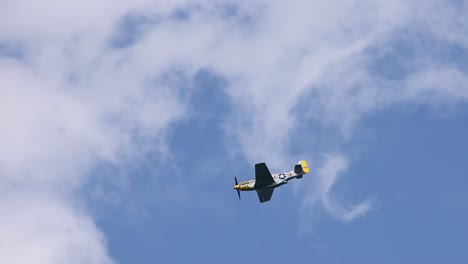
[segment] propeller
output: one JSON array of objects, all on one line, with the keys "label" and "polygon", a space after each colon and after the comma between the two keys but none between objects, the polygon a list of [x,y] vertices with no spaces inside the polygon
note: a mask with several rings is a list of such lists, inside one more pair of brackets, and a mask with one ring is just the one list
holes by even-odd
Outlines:
[{"label": "propeller", "polygon": [[[239,189],[235,189],[237,190],[237,193],[240,201],[241,198]],[[234,176],[235,182],[236,187],[238,184],[237,178],[235,177]]]}]

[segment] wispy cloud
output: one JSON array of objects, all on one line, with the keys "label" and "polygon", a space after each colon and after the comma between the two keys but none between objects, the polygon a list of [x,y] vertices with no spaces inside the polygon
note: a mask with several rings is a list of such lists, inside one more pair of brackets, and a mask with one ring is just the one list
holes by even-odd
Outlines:
[{"label": "wispy cloud", "polygon": [[38,6],[21,1],[7,4],[0,11],[5,23],[0,26],[0,41],[16,44],[18,57],[11,55],[11,48],[0,54],[0,80],[2,84],[0,102],[0,122],[2,133],[0,140],[0,212],[3,217],[0,223],[0,232],[4,238],[1,246],[0,258],[15,263],[113,263],[107,254],[105,239],[84,208],[78,191],[87,181],[91,171],[101,162],[122,166],[141,157],[148,151],[164,150],[164,138],[166,129],[175,121],[184,117],[185,112],[181,91],[159,81],[170,66],[163,69],[142,63],[135,54],[123,52],[117,54],[108,44],[119,17],[139,4],[127,6],[116,3],[68,2],[45,1]]},{"label": "wispy cloud", "polygon": [[[76,190],[86,182],[90,171],[100,160],[120,165],[138,157],[147,149],[164,149],[164,135],[172,124],[188,115],[183,88],[164,79],[169,72],[179,71],[193,77],[200,69],[215,72],[226,80],[226,93],[233,110],[225,119],[226,137],[233,152],[243,155],[252,163],[266,159],[277,168],[289,166],[292,136],[297,123],[309,123],[341,131],[336,141],[341,142],[352,139],[357,125],[366,114],[402,102],[430,104],[438,103],[467,102],[467,72],[456,65],[435,58],[445,57],[444,49],[413,58],[413,63],[407,63],[408,56],[415,50],[429,51],[433,42],[456,45],[463,51],[468,47],[466,22],[467,7],[454,1],[346,1],[288,1],[239,1],[136,1],[45,1],[34,3],[27,1],[10,1],[1,7],[0,40],[5,48],[0,53],[0,80],[1,84],[0,117],[2,132],[0,158],[0,191],[5,194],[0,201],[0,208],[7,208],[12,201],[6,196],[21,190],[20,197],[51,192],[55,194],[45,199],[39,199],[34,206],[38,208],[61,207],[68,220],[87,231],[80,237],[78,232],[52,243],[68,244],[69,255],[58,258],[36,256],[35,263],[61,263],[63,259],[76,257],[76,252],[94,253],[89,262],[108,262],[100,236],[86,212],[76,213],[76,197],[63,201],[63,197],[72,197]],[[318,200],[331,215],[344,220],[350,220],[366,213],[370,207],[368,200],[356,206],[344,207],[333,198],[331,188],[348,165],[343,153],[327,158],[319,172],[321,181],[319,189],[309,188],[312,195],[305,198],[304,203],[315,209]],[[0,227],[0,232],[12,231],[7,239],[20,236],[28,221],[12,221]],[[375,69],[387,64],[391,59],[394,63],[395,74],[381,74]],[[82,250],[73,239],[92,242],[78,245],[99,245],[100,251]],[[297,150],[295,155],[321,156],[305,150]],[[411,45],[394,45],[404,35]],[[56,224],[66,229],[68,225],[65,221]],[[46,254],[59,254],[52,247]],[[302,112],[294,111],[300,103]],[[130,16],[140,19],[125,20]]]},{"label": "wispy cloud", "polygon": [[337,181],[339,176],[348,168],[348,161],[343,156],[337,155],[333,155],[326,158],[321,168],[317,171],[317,175],[319,178],[318,188],[313,195],[309,194],[305,201],[305,205],[312,208],[319,201],[328,212],[339,219],[347,221],[353,220],[355,218],[363,215],[370,209],[372,204],[370,200],[367,200],[356,205],[345,208],[339,203],[333,195],[332,190]]},{"label": "wispy cloud", "polygon": [[323,160],[321,167],[316,170],[316,174],[308,187],[307,186],[308,192],[303,195],[303,201],[301,209],[302,217],[300,225],[302,231],[307,232],[313,230],[313,221],[317,218],[316,214],[320,211],[319,208],[323,208],[328,214],[341,221],[350,221],[361,216],[365,215],[368,211],[372,209],[373,204],[373,200],[367,197],[365,200],[353,205],[347,201],[338,201],[333,192],[333,188],[337,183],[339,179],[346,171],[349,165],[349,161],[345,157],[340,154],[334,154],[332,155],[327,155]]}]

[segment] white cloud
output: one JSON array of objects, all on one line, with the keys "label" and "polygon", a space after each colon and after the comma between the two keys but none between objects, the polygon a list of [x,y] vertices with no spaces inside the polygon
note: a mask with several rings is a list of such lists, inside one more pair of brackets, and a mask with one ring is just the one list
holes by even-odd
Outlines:
[{"label": "white cloud", "polygon": [[[338,179],[339,174],[346,170],[348,166],[348,161],[342,156],[331,156],[327,157],[322,167],[318,171],[318,175],[320,183],[320,187],[318,191],[320,198],[320,200],[327,211],[337,218],[349,221],[366,213],[371,208],[371,204],[370,200],[367,200],[358,204],[359,205],[352,206],[348,209],[339,204],[333,196],[331,191]],[[309,199],[308,203],[314,200],[313,199]]]},{"label": "white cloud", "polygon": [[333,193],[333,188],[339,179],[340,175],[344,174],[349,165],[347,159],[338,153],[333,155],[328,155],[324,158],[322,166],[317,169],[316,175],[313,175],[312,184],[309,192],[303,195],[304,198],[301,210],[303,215],[301,222],[301,229],[304,231],[311,231],[311,224],[316,217],[317,208],[320,206],[324,208],[328,214],[339,220],[346,221],[350,221],[356,218],[364,215],[371,209],[373,204],[371,199],[367,199],[354,205],[342,205],[343,201],[339,202]]},{"label": "white cloud", "polygon": [[[452,3],[409,1],[342,1],[338,4],[328,1],[309,3],[294,1],[285,6],[278,2],[271,2],[263,7],[253,29],[243,30],[230,30],[225,39],[212,52],[225,55],[215,57],[210,66],[230,79],[229,93],[237,111],[227,126],[228,134],[236,139],[240,150],[252,163],[266,159],[278,169],[288,167],[291,135],[297,123],[311,122],[340,129],[343,137],[336,141],[352,139],[356,125],[366,114],[403,102],[434,105],[441,103],[467,102],[467,73],[439,60],[443,54],[423,54],[430,50],[427,43],[436,42],[442,45],[459,45],[466,50],[466,27],[459,21],[467,16],[466,9],[456,12]],[[346,221],[351,220],[366,213],[372,204],[367,200],[353,207],[345,208],[332,197],[329,190],[336,181],[336,175],[347,167],[340,160],[334,158],[322,166],[321,178],[327,183],[317,190],[312,185],[308,191],[320,196],[323,206],[333,216]],[[376,75],[368,68],[380,65],[373,63],[376,57],[368,53],[373,50],[384,53],[395,52],[401,56],[395,59],[402,63],[412,60],[409,70],[402,67],[394,70],[404,72],[402,79],[387,79],[381,75]],[[420,52],[414,57],[409,56],[391,43],[403,37],[413,40],[412,49]],[[312,93],[310,104],[304,106],[306,112],[298,113],[293,111],[301,99]],[[304,202],[314,208],[315,200],[308,196]],[[316,157],[321,154],[313,151],[304,155]]]},{"label": "white cloud", "polygon": [[164,72],[171,69],[171,65],[157,68],[157,63],[144,64],[139,59],[142,55],[124,51],[118,52],[107,47],[120,17],[140,4],[127,5],[112,2],[74,1],[45,1],[36,4],[18,1],[3,3],[0,13],[4,22],[0,27],[0,42],[13,43],[19,50],[15,56],[0,57],[0,127],[2,131],[0,157],[0,234],[4,238],[0,246],[0,258],[15,263],[113,263],[107,252],[103,237],[86,211],[76,205],[82,200],[77,195],[79,188],[85,184],[93,167],[103,161],[122,166],[149,151],[160,150],[160,155],[165,155],[164,140],[165,130],[175,121],[185,116],[185,110],[180,91],[158,81]]},{"label": "white cloud", "polygon": [[[426,1],[288,1],[243,1],[239,2],[197,1],[50,1],[32,3],[27,0],[1,3],[0,41],[18,44],[21,59],[0,57],[0,80],[1,84],[0,119],[2,132],[0,158],[0,191],[10,194],[22,190],[17,199],[51,192],[55,194],[37,202],[36,207],[59,207],[67,221],[87,231],[83,241],[89,239],[103,248],[98,232],[85,212],[77,213],[73,202],[61,200],[64,195],[72,193],[87,180],[88,171],[99,161],[122,163],[139,155],[150,142],[160,142],[168,126],[186,115],[185,102],[177,86],[169,82],[160,82],[160,77],[172,71],[184,71],[189,77],[201,68],[210,69],[226,78],[228,84],[227,93],[235,110],[226,123],[226,134],[233,142],[233,151],[240,153],[252,162],[267,159],[274,169],[289,166],[288,151],[293,130],[298,122],[312,122],[340,129],[346,139],[352,138],[355,127],[364,114],[403,101],[423,103],[466,101],[466,73],[449,65],[435,62],[428,67],[424,61],[413,66],[409,75],[400,80],[389,80],[372,74],[368,69],[373,59],[367,52],[373,49],[383,53],[395,48],[388,44],[400,34],[423,31],[437,39],[467,48],[465,19],[467,8],[454,8],[452,2]],[[336,181],[336,175],[347,167],[343,158],[332,158],[321,169],[322,188],[317,191],[312,185],[309,191],[321,197],[322,204],[332,215],[349,221],[370,209],[368,202],[346,209],[330,197],[330,188]],[[120,49],[110,47],[124,18],[130,14],[149,18],[136,39]],[[51,257],[60,261],[82,250],[80,244],[75,242],[76,236],[62,236],[61,240],[52,237],[50,242],[70,245],[67,256]],[[8,221],[9,230],[21,230],[28,221]],[[109,261],[99,249],[88,263]],[[301,114],[293,110],[304,99],[315,100],[306,106]],[[7,208],[13,201],[4,195],[0,201],[0,208]],[[187,17],[176,19],[175,12],[187,10]],[[315,207],[314,198],[308,197],[305,203]],[[419,42],[414,49],[425,48]],[[25,212],[29,208],[23,203]]]},{"label": "white cloud", "polygon": [[72,206],[62,197],[51,197],[41,192],[37,193],[29,191],[3,194],[1,198],[0,209],[2,216],[0,220],[0,235],[2,239],[0,243],[0,257],[12,264],[29,263],[71,263],[75,264],[96,263],[114,263],[107,255],[104,238],[91,219],[87,214],[78,208]]}]

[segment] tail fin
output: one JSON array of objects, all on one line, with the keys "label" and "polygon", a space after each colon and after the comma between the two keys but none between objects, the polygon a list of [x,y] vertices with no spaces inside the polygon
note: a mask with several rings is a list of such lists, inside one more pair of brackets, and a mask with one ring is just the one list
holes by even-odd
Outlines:
[{"label": "tail fin", "polygon": [[295,173],[300,174],[298,173],[302,173],[306,174],[309,173],[310,170],[308,166],[306,161],[304,160],[302,160],[295,166],[294,171]]}]

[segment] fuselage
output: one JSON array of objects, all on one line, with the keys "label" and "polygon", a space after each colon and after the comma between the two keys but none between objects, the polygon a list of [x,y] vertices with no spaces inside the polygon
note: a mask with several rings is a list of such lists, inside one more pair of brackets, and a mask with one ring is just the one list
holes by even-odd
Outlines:
[{"label": "fuselage", "polygon": [[[297,174],[293,171],[290,171],[290,172],[278,174],[272,174],[273,179],[274,181],[275,182],[268,186],[262,186],[261,188],[275,188],[285,184],[291,179],[297,178],[301,178],[304,174],[304,173]],[[259,188],[255,188],[255,180],[249,180],[241,182],[233,187],[235,190],[246,191],[250,191],[259,189]]]}]

